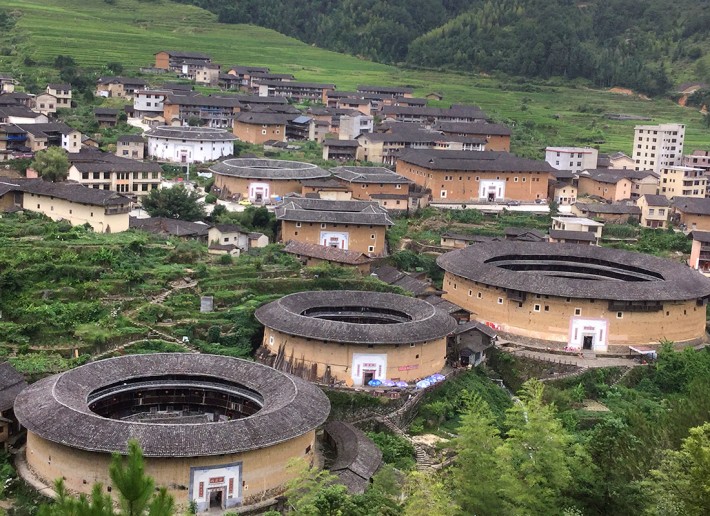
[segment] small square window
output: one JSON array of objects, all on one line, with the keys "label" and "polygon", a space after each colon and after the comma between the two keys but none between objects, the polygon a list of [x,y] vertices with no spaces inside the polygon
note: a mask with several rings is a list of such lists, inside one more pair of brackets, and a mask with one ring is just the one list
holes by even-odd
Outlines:
[{"label": "small square window", "polygon": [[414,348],[415,346],[415,344],[414,343],[410,343],[410,348]]},{"label": "small square window", "polygon": [[376,235],[375,234],[371,234],[371,239],[375,239],[376,237]]},{"label": "small square window", "polygon": [[575,308],[575,312],[574,312],[576,316],[582,315],[581,314],[581,308]]},{"label": "small square window", "polygon": [[480,299],[482,298],[482,293],[480,292],[477,293],[477,298]]},{"label": "small square window", "polygon": [[472,296],[472,290],[470,290],[469,289],[468,294],[469,297]]},{"label": "small square window", "polygon": [[616,316],[618,319],[622,319],[623,317],[623,312],[617,312]]},{"label": "small square window", "polygon": [[301,222],[296,222],[296,227],[300,228],[301,226]]},{"label": "small square window", "polygon": [[541,306],[539,304],[535,304],[533,310],[535,312],[540,312]]},{"label": "small square window", "polygon": [[545,305],[544,307],[544,311],[547,312],[551,311],[550,310],[550,309],[549,305]]},{"label": "small square window", "polygon": [[504,301],[503,298],[499,297],[498,300],[498,304],[503,304]]},{"label": "small square window", "polygon": [[375,251],[375,247],[373,246],[368,246],[368,252],[373,252]]},{"label": "small square window", "polygon": [[321,229],[325,229],[327,225],[325,224],[327,223],[321,223]]}]

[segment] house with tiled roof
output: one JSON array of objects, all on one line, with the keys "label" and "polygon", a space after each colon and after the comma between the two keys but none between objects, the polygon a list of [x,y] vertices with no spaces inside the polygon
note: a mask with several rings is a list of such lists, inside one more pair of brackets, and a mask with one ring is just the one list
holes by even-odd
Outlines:
[{"label": "house with tiled roof", "polygon": [[162,169],[157,162],[144,162],[134,159],[120,157],[110,153],[106,153],[93,150],[86,150],[77,154],[68,156],[71,164],[67,178],[89,187],[94,188],[139,196],[147,195],[150,191],[158,188],[162,178]]},{"label": "house with tiled roof", "polygon": [[384,256],[387,250],[385,237],[386,229],[394,224],[386,211],[376,202],[355,200],[341,201],[295,197],[288,197],[275,208],[276,217],[280,224],[280,241],[286,242],[290,240],[333,247],[363,253],[369,256]]},{"label": "house with tiled roof", "polygon": [[636,205],[641,209],[640,222],[641,226],[645,227],[666,229],[668,222],[671,212],[671,202],[663,195],[655,195],[647,194],[640,197],[636,200]]},{"label": "house with tiled roof", "polygon": [[353,267],[362,275],[369,274],[371,265],[374,260],[366,254],[361,252],[348,250],[327,246],[299,241],[292,240],[287,242],[283,252],[293,255],[306,266],[311,267],[320,265],[326,263],[344,267]]},{"label": "house with tiled roof", "polygon": [[672,216],[673,222],[690,231],[700,230],[703,231],[710,231],[710,198],[690,197],[676,197],[672,202]]},{"label": "house with tiled roof", "polygon": [[22,375],[8,362],[2,362],[0,365],[0,449],[7,449],[9,440],[20,431],[20,426],[15,417],[13,409],[14,403],[17,396],[27,385]]},{"label": "house with tiled roof", "polygon": [[485,150],[510,152],[510,144],[511,132],[510,128],[502,124],[480,122],[440,122],[432,126],[433,129],[449,135],[465,136],[486,139]]},{"label": "house with tiled roof", "polygon": [[613,169],[586,169],[578,174],[578,196],[597,196],[605,199],[610,202],[615,202],[627,199],[634,200],[645,194],[656,194],[659,183],[659,175],[651,170]]}]

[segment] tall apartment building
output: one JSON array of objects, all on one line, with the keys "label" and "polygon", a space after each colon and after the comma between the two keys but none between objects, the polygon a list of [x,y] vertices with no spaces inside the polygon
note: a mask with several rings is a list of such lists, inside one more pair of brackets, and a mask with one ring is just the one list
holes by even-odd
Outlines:
[{"label": "tall apartment building", "polygon": [[671,167],[681,165],[685,130],[685,124],[661,124],[656,126],[646,125],[635,126],[635,132],[632,156],[634,160],[636,170],[652,170],[658,173],[665,167]]}]

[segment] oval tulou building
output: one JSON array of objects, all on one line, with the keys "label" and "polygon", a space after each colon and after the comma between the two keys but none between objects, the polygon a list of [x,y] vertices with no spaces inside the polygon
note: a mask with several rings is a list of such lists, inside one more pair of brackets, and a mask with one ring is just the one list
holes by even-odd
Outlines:
[{"label": "oval tulou building", "polygon": [[496,328],[502,336],[517,342],[596,352],[628,352],[630,345],[656,345],[664,338],[680,345],[696,344],[705,341],[706,304],[710,293],[710,280],[684,265],[648,255],[598,247],[578,245],[502,241],[476,245],[442,255],[436,261],[445,271],[444,286],[446,299],[470,311],[475,319]]},{"label": "oval tulou building", "polygon": [[157,486],[164,486],[183,508],[194,501],[199,511],[223,510],[267,499],[281,493],[291,475],[286,469],[287,461],[297,456],[312,462],[315,445],[315,430],[328,416],[330,405],[322,391],[305,381],[253,362],[220,356],[185,354],[153,354],[128,356],[94,362],[42,380],[25,389],[15,400],[15,413],[27,432],[26,461],[33,473],[50,486],[56,478],[64,478],[67,489],[89,494],[95,481],[110,485],[108,469],[112,452],[126,453],[128,439],[137,439],[144,453],[146,473],[154,478]]},{"label": "oval tulou building", "polygon": [[257,309],[255,316],[265,327],[263,347],[274,367],[295,372],[312,380],[337,381],[349,386],[367,385],[370,380],[396,380],[409,382],[439,372],[445,364],[446,338],[456,327],[456,321],[443,311],[422,300],[394,294],[363,291],[314,291],[291,294]]}]

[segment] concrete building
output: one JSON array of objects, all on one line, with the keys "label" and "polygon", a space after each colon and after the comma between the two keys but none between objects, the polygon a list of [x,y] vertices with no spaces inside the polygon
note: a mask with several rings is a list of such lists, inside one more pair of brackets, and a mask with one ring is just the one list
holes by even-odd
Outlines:
[{"label": "concrete building", "polygon": [[160,126],[151,129],[145,133],[148,141],[148,156],[155,159],[184,164],[209,162],[234,154],[234,142],[237,138],[230,132],[222,129],[199,127],[182,127]]},{"label": "concrete building", "polygon": [[163,116],[164,110],[164,100],[172,93],[166,90],[139,90],[134,93],[133,101],[134,117],[138,118],[159,116]]},{"label": "concrete building", "polygon": [[6,131],[13,134],[13,143],[24,145],[33,153],[55,146],[60,147],[69,153],[79,153],[82,147],[82,136],[80,132],[61,122],[52,122],[48,123],[16,124],[6,127]]},{"label": "concrete building", "polygon": [[664,195],[652,195],[646,194],[637,199],[636,204],[641,210],[640,224],[644,227],[665,229],[668,224],[669,217],[671,213],[671,203]]},{"label": "concrete building", "polygon": [[46,88],[46,93],[53,96],[57,99],[56,105],[58,109],[67,109],[72,107],[71,103],[72,99],[72,88],[71,84],[65,83],[49,83]]},{"label": "concrete building", "polygon": [[325,105],[327,97],[327,91],[336,89],[335,84],[272,80],[257,80],[258,88],[258,95],[264,97],[272,97],[277,96],[282,97],[291,98],[297,101],[308,100],[324,103]]},{"label": "concrete building", "polygon": [[704,231],[694,230],[689,233],[689,237],[692,238],[692,244],[691,253],[687,264],[692,268],[699,271],[706,276],[710,276],[710,231]]},{"label": "concrete building", "polygon": [[545,161],[558,170],[570,170],[574,172],[580,172],[587,169],[597,169],[598,150],[590,147],[547,147],[545,150]]},{"label": "concrete building", "polygon": [[40,93],[34,97],[32,104],[32,110],[43,115],[49,116],[56,114],[58,106],[58,100],[56,96],[48,93]]},{"label": "concrete building", "polygon": [[635,169],[636,164],[634,160],[623,152],[615,152],[608,155],[609,163],[609,168],[614,169]]},{"label": "concrete building", "polygon": [[558,206],[567,206],[572,205],[577,201],[578,191],[577,186],[576,186],[570,182],[560,181],[555,181],[550,183],[550,188],[548,194],[549,198],[558,204]]},{"label": "concrete building", "polygon": [[116,156],[126,158],[138,160],[143,160],[145,156],[145,151],[146,141],[141,135],[123,135],[118,137],[116,147]]},{"label": "concrete building", "polygon": [[150,162],[142,162],[135,159],[120,157],[113,154],[94,151],[89,151],[70,156],[71,165],[68,175],[68,179],[88,187],[139,196],[147,195],[151,190],[159,188],[162,177],[162,168],[158,163]]},{"label": "concrete building", "polygon": [[235,158],[223,161],[210,167],[215,179],[213,191],[222,198],[239,199],[246,199],[256,204],[270,204],[279,200],[290,193],[300,193],[302,189],[302,182],[308,180],[329,178],[330,173],[313,164],[291,161],[255,158]]},{"label": "concrete building", "polygon": [[290,460],[298,458],[310,463],[316,460],[316,428],[326,420],[331,406],[322,391],[305,381],[254,362],[221,356],[161,353],[152,355],[133,355],[98,361],[37,381],[16,398],[15,412],[27,432],[25,458],[34,475],[49,485],[60,477],[71,492],[89,494],[95,482],[110,485],[109,466],[113,453],[127,454],[127,436],[139,441],[145,460],[145,473],[154,479],[157,487],[165,487],[176,503],[176,512],[184,512],[193,503],[199,512],[222,511],[261,502],[282,494],[286,484],[295,474],[285,467]]},{"label": "concrete building", "polygon": [[658,173],[665,167],[671,167],[681,165],[685,131],[685,124],[661,124],[656,126],[648,125],[639,125],[635,127],[634,142],[632,153],[636,170],[652,170]]},{"label": "concrete building", "polygon": [[340,123],[339,127],[338,138],[342,140],[353,140],[363,133],[372,133],[374,128],[374,117],[366,114],[351,114],[340,116]]},{"label": "concrete building", "polygon": [[706,197],[707,185],[708,181],[705,172],[702,168],[698,168],[682,166],[663,166],[660,170],[660,181],[656,193],[662,195],[670,199],[677,197]]},{"label": "concrete building", "polygon": [[589,246],[506,241],[474,246],[444,254],[437,259],[438,265],[444,269],[444,298],[470,311],[478,321],[493,327],[501,338],[530,345],[576,352],[589,351],[595,353],[629,353],[630,347],[639,345],[657,347],[662,339],[672,340],[678,346],[696,345],[705,342],[705,309],[710,292],[710,280],[682,264],[642,254]]},{"label": "concrete building", "polygon": [[122,98],[131,100],[137,91],[144,90],[147,84],[146,80],[134,78],[113,76],[107,76],[98,78],[95,95],[99,97],[110,98]]},{"label": "concrete building", "polygon": [[387,252],[385,235],[387,228],[394,225],[387,212],[375,202],[350,200],[340,201],[294,197],[287,197],[275,210],[276,217],[280,224],[280,241],[285,242],[292,240],[313,244],[323,245],[363,253],[369,256],[384,256]]},{"label": "concrete building", "polygon": [[207,64],[211,63],[211,59],[209,55],[199,52],[169,50],[160,51],[155,54],[155,68],[174,71],[174,72],[181,73],[184,62],[190,62],[194,63]]},{"label": "concrete building", "polygon": [[343,382],[347,386],[365,386],[372,380],[391,380],[409,382],[439,372],[445,364],[446,352],[446,336],[457,327],[455,320],[443,311],[422,300],[388,293],[352,291],[321,291],[292,294],[257,309],[255,316],[265,327],[262,354],[267,362],[277,369],[289,369],[311,380]]},{"label": "concrete building", "polygon": [[464,151],[418,150],[411,149],[398,157],[396,168],[397,173],[411,180],[422,188],[431,190],[432,202],[444,203],[498,202],[511,200],[532,202],[547,198],[548,180],[553,169],[548,163],[518,157],[508,153],[487,151],[479,152]]},{"label": "concrete building", "polygon": [[659,183],[659,176],[655,172],[648,170],[641,171],[625,169],[610,169],[585,169],[577,175],[578,196],[594,196],[603,198],[610,202],[616,202],[629,199],[634,200],[645,194],[656,194]]},{"label": "concrete building", "polygon": [[598,246],[601,239],[604,224],[585,217],[564,217],[552,217],[552,224],[549,233],[549,241],[552,243],[579,243]]}]

